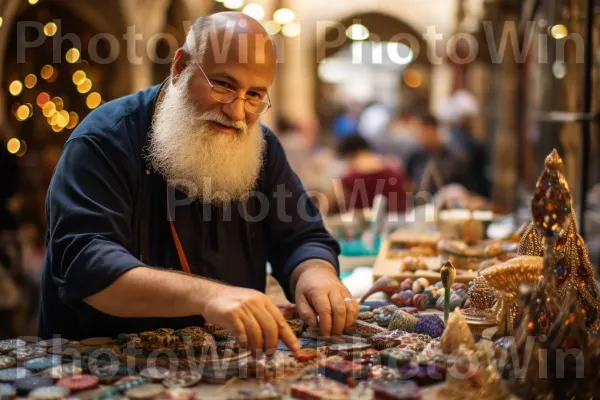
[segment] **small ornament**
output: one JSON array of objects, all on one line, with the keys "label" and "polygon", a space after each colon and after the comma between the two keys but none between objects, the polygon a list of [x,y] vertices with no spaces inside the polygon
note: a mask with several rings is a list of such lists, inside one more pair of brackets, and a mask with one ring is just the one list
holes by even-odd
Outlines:
[{"label": "small ornament", "polygon": [[402,310],[397,310],[392,317],[388,326],[388,329],[393,330],[402,330],[408,332],[414,332],[418,321],[416,317]]},{"label": "small ornament", "polygon": [[445,290],[444,297],[444,320],[447,324],[450,310],[450,289],[454,283],[456,276],[456,270],[451,262],[446,262],[442,267],[440,272],[441,276],[441,280]]},{"label": "small ornament", "polygon": [[360,304],[361,303],[365,302],[367,298],[374,294],[379,292],[383,292],[389,296],[390,296],[397,291],[400,285],[398,281],[391,277],[387,276],[383,276],[378,279],[375,282],[368,291],[364,294],[360,300]]},{"label": "small ornament", "polygon": [[425,288],[429,286],[429,281],[425,278],[419,278],[414,281],[412,286],[412,290],[415,294],[422,293]]},{"label": "small ornament", "polygon": [[420,293],[421,294],[416,294],[413,298],[413,303],[416,308],[421,311],[427,309],[429,305],[429,298],[426,294]]},{"label": "small ornament", "polygon": [[413,280],[409,278],[407,278],[401,283],[400,288],[403,291],[407,290],[411,290],[413,285]]},{"label": "small ornament", "polygon": [[446,325],[447,329],[445,329],[441,339],[441,343],[442,351],[446,354],[450,354],[457,350],[462,345],[471,350],[475,350],[475,342],[472,334],[460,310],[452,312]]},{"label": "small ornament", "polygon": [[430,337],[435,338],[441,337],[443,333],[445,328],[445,324],[439,316],[435,315],[425,315],[420,317],[417,323],[415,331],[416,333],[429,335]]}]

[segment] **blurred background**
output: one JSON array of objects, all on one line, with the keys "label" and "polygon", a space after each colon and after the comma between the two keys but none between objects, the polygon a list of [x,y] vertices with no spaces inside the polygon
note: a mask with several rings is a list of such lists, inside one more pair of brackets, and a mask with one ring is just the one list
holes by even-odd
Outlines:
[{"label": "blurred background", "polygon": [[[530,218],[527,205],[545,157],[554,147],[559,150],[594,264],[600,266],[600,149],[598,129],[600,55],[597,0],[63,0],[0,0],[0,336],[36,334],[39,281],[45,249],[45,199],[47,187],[64,142],[87,114],[105,102],[163,82],[168,77],[172,55],[182,44],[192,21],[199,16],[225,10],[240,10],[261,21],[278,46],[278,73],[270,91],[273,107],[262,119],[278,133],[292,165],[327,217],[356,208],[370,208],[378,188],[366,186],[367,198],[348,201],[353,182],[370,175],[394,182],[383,191],[436,193],[445,187],[464,208],[485,208],[503,216],[513,227]],[[389,212],[403,213],[413,206],[400,198],[389,201]]]}]

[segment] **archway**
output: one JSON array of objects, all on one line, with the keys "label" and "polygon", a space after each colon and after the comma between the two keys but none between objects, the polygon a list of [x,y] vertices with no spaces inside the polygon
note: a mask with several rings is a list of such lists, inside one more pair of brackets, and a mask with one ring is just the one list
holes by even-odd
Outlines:
[{"label": "archway", "polygon": [[[348,16],[340,21],[340,25],[333,26],[326,30],[322,38],[318,38],[314,48],[316,81],[315,100],[318,118],[325,131],[330,129],[336,116],[345,108],[352,107],[362,108],[366,104],[375,102],[385,104],[392,112],[416,104],[428,104],[431,72],[431,65],[427,56],[428,47],[421,34],[406,23],[392,16],[376,12],[372,12]],[[356,26],[347,33],[356,40],[341,36],[352,25]],[[368,32],[368,38],[364,39],[366,35],[365,27]]]}]

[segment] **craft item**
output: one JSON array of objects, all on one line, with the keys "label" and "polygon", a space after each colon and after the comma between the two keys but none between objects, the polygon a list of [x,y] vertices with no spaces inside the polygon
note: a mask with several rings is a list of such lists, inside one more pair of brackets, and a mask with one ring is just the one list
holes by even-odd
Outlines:
[{"label": "craft item", "polygon": [[214,338],[217,342],[227,340],[234,337],[232,333],[226,330],[222,329],[221,330],[217,330],[212,332],[212,334]]},{"label": "craft item", "polygon": [[396,329],[402,330],[408,332],[414,332],[418,321],[418,318],[402,310],[397,310],[392,317],[388,326],[388,329],[393,330],[398,330]]},{"label": "craft item", "polygon": [[368,374],[368,368],[361,364],[346,360],[338,356],[333,356],[323,360],[319,360],[318,365],[319,371],[326,377],[348,385],[353,379],[354,381],[366,378]]},{"label": "craft item", "polygon": [[140,371],[140,376],[141,376],[149,380],[161,381],[167,378],[173,372],[169,369],[157,366],[151,366],[144,369]]},{"label": "craft item", "polygon": [[10,385],[6,384],[0,384],[0,400],[11,400],[15,398],[16,396],[16,391],[14,387]]},{"label": "craft item", "polygon": [[371,347],[371,345],[367,343],[342,343],[340,344],[333,344],[327,347],[327,354],[332,355],[338,355],[342,356],[350,354],[356,354],[361,352]]},{"label": "craft item", "polygon": [[25,396],[33,390],[41,387],[50,386],[54,384],[53,379],[36,376],[32,376],[25,378],[14,381],[14,385],[18,396]]},{"label": "craft item", "polygon": [[368,312],[372,311],[372,310],[371,306],[363,304],[360,304],[359,307],[359,312]]},{"label": "craft item", "polygon": [[456,282],[451,285],[452,289],[456,291],[461,290],[467,291],[468,290],[468,286],[465,284],[460,282]]},{"label": "craft item", "polygon": [[298,362],[306,362],[317,358],[319,354],[318,350],[309,348],[303,348],[294,353],[294,356]]},{"label": "craft item", "polygon": [[398,281],[391,277],[387,276],[383,276],[376,280],[369,290],[362,296],[359,303],[365,302],[367,298],[376,293],[381,292],[385,293],[386,295],[390,296],[397,291],[400,285]]},{"label": "craft item", "polygon": [[19,379],[23,379],[32,375],[31,371],[24,368],[16,367],[18,368],[12,368],[0,370],[0,383],[10,383],[14,382]]},{"label": "craft item", "polygon": [[381,332],[385,332],[386,329],[374,324],[372,324],[362,321],[358,320],[349,328],[344,330],[343,333],[347,335],[354,336],[358,336],[363,338],[367,338]]},{"label": "craft item", "polygon": [[399,371],[406,379],[410,379],[416,383],[420,387],[428,386],[439,383],[445,380],[446,374],[445,369],[433,363],[429,362],[424,364],[422,363],[417,365],[411,364],[407,364],[399,367]]},{"label": "craft item", "polygon": [[412,300],[414,305],[417,309],[422,311],[423,310],[427,309],[429,305],[429,299],[427,295],[425,294],[421,293],[415,295]]},{"label": "craft item", "polygon": [[381,350],[389,348],[394,347],[399,343],[398,339],[406,334],[406,332],[401,330],[395,330],[386,332],[374,335],[368,338],[368,342],[377,350]]},{"label": "craft item", "polygon": [[80,354],[78,345],[70,344],[66,344],[68,345],[58,346],[52,347],[47,349],[47,353],[50,354],[60,356],[64,359],[69,358],[73,358],[74,354],[76,356]]},{"label": "craft item", "polygon": [[291,319],[293,320],[288,320],[286,321],[296,336],[296,337],[300,337],[304,331],[305,326],[303,321],[300,319]]},{"label": "craft item", "polygon": [[16,361],[14,358],[3,355],[0,355],[0,370],[12,367],[15,365],[16,365]]},{"label": "craft item", "polygon": [[410,363],[416,356],[416,352],[408,349],[402,348],[390,348],[380,352],[381,364],[388,367],[393,368],[397,368],[403,365]]},{"label": "craft item", "polygon": [[80,344],[84,346],[100,346],[112,344],[113,342],[112,338],[106,337],[97,337],[93,338],[89,338],[81,341]]},{"label": "craft item", "polygon": [[456,270],[454,266],[448,260],[442,267],[440,272],[441,280],[445,290],[444,293],[444,321],[447,325],[450,309],[450,289],[454,283],[456,276]]},{"label": "craft item", "polygon": [[416,333],[429,335],[430,337],[435,338],[441,337],[444,331],[445,325],[441,318],[436,315],[424,315],[419,318],[415,330]]},{"label": "craft item", "polygon": [[367,322],[371,323],[376,322],[375,318],[374,317],[374,313],[370,311],[366,311],[368,312],[359,312],[357,319]]},{"label": "craft item", "polygon": [[133,375],[136,373],[135,369],[131,368],[126,365],[119,363],[111,363],[101,366],[97,366],[89,370],[90,373],[98,377],[101,384],[111,384],[120,379],[126,376]]},{"label": "craft item", "polygon": [[223,328],[216,324],[208,322],[205,322],[203,326],[208,332],[212,333],[219,330],[223,330]]},{"label": "craft item", "polygon": [[51,378],[56,380],[76,375],[80,375],[83,369],[75,364],[64,364],[62,365],[58,365],[49,369],[45,370],[42,374],[42,376]]},{"label": "craft item", "polygon": [[108,400],[106,399],[115,400],[125,400],[117,390],[113,389],[109,389],[105,390],[102,390],[98,395],[92,396],[87,400]]},{"label": "craft item", "polygon": [[9,352],[18,348],[26,346],[28,344],[24,341],[19,339],[7,339],[9,340],[4,340],[0,341],[0,353],[9,353]]},{"label": "craft item", "polygon": [[47,356],[31,359],[23,363],[23,367],[27,368],[33,372],[37,372],[48,369],[61,364],[61,358],[58,356]]},{"label": "craft item", "polygon": [[429,281],[425,278],[419,278],[414,281],[412,286],[412,290],[415,294],[422,293],[424,289],[428,287],[429,285]]},{"label": "craft item", "polygon": [[441,343],[442,351],[446,354],[450,354],[457,350],[463,344],[467,349],[474,350],[475,346],[475,341],[462,313],[458,310],[454,310],[451,314],[441,339]]},{"label": "craft item", "polygon": [[163,381],[163,385],[168,388],[181,388],[190,387],[194,386],[200,382],[202,378],[202,374],[198,372],[194,371],[179,371],[172,374],[167,378]]},{"label": "craft item", "polygon": [[[145,378],[138,376],[129,376],[121,379],[114,384],[113,388],[119,392],[123,393],[135,387],[145,384],[146,382]],[[164,381],[163,384],[164,386]]]},{"label": "craft item", "polygon": [[29,393],[29,398],[32,400],[56,400],[65,399],[70,394],[70,390],[66,388],[59,386],[47,386],[36,389]]},{"label": "craft item", "polygon": [[158,396],[164,392],[164,387],[159,384],[145,384],[133,388],[128,390],[125,394],[128,398],[135,400],[141,400],[152,399]]},{"label": "craft item", "polygon": [[18,361],[22,361],[43,356],[46,355],[46,349],[41,347],[36,344],[30,344],[25,346],[17,348],[13,350],[8,353],[9,356],[14,358]]},{"label": "craft item", "polygon": [[53,347],[66,345],[69,341],[68,339],[60,338],[52,338],[54,339],[50,339],[39,341],[37,344],[42,347],[49,348]]},{"label": "craft item", "polygon": [[83,375],[76,375],[60,379],[55,385],[65,387],[72,392],[76,392],[81,391],[90,390],[98,386],[99,382],[98,377],[91,375],[81,374]]},{"label": "craft item", "polygon": [[391,319],[394,313],[398,308],[397,306],[393,305],[389,305],[384,307],[379,308],[373,311],[374,318],[376,323],[381,326],[388,326],[389,322]]},{"label": "craft item", "polygon": [[412,289],[414,280],[407,278],[400,284],[400,287],[401,291],[410,290]]},{"label": "craft item", "polygon": [[229,357],[234,354],[238,354],[241,349],[239,342],[234,339],[235,338],[231,338],[224,341],[218,343],[216,348],[217,352],[220,356],[225,356]]},{"label": "craft item", "polygon": [[376,365],[380,365],[380,360],[379,351],[373,348],[362,351],[359,357],[351,357],[353,358],[346,357],[346,358],[358,363],[369,366]]},{"label": "craft item", "polygon": [[349,389],[344,385],[332,380],[324,378],[314,378],[309,380],[303,380],[295,383],[290,386],[290,393],[292,397],[303,400],[347,400],[349,396]]},{"label": "craft item", "polygon": [[421,398],[418,385],[411,381],[394,381],[396,382],[381,383],[374,386],[373,390],[374,396],[374,400],[420,400]]},{"label": "craft item", "polygon": [[391,301],[396,305],[400,307],[404,307],[411,306],[412,304],[412,300],[414,296],[414,293],[410,290],[406,290],[398,293],[396,293],[391,297]]},{"label": "craft item", "polygon": [[439,295],[438,292],[438,288],[435,286],[430,286],[423,291],[423,294],[427,295],[429,302],[430,305],[435,305],[435,301],[436,301]]},{"label": "craft item", "polygon": [[375,311],[378,308],[383,307],[392,303],[388,302],[389,301],[367,301],[362,305],[366,305],[370,307],[371,311]]}]

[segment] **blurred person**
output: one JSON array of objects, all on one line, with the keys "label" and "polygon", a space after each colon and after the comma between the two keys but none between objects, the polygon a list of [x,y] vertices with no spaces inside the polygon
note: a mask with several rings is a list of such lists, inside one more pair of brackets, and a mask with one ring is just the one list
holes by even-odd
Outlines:
[{"label": "blurred person", "polygon": [[448,147],[441,139],[438,128],[438,122],[432,115],[427,115],[421,118],[421,128],[417,138],[419,146],[409,155],[406,161],[406,170],[412,182],[412,190],[416,193],[424,191],[433,195],[439,189],[443,186],[452,183],[459,183],[463,184],[468,180],[470,172],[468,168],[467,160],[460,154],[455,152]]},{"label": "blurred person", "polygon": [[[271,107],[268,92],[276,70],[275,46],[261,24],[243,13],[223,12],[200,18],[193,23],[183,48],[176,50],[169,77],[162,84],[102,105],[87,116],[68,139],[50,185],[47,200],[48,227],[39,334],[44,338],[58,334],[74,340],[97,335],[113,337],[122,332],[139,332],[163,327],[178,328],[212,322],[232,332],[244,348],[274,350],[280,338],[293,352],[301,348],[280,311],[265,294],[267,260],[288,298],[295,301],[300,317],[311,327],[319,326],[322,335],[338,335],[356,320],[359,305],[339,279],[339,246],[324,228],[321,216],[287,162],[285,154],[273,131],[259,123],[259,115]],[[227,37],[232,40],[225,53],[216,47]]]},{"label": "blurred person", "polygon": [[367,141],[358,134],[350,135],[340,143],[338,151],[341,157],[347,162],[348,170],[341,180],[341,191],[337,189],[343,197],[343,203],[348,211],[356,209],[371,208],[376,195],[381,194],[388,198],[388,211],[393,212],[404,212],[406,208],[407,179],[401,169],[386,162],[383,157],[375,153]]},{"label": "blurred person", "polygon": [[449,125],[449,133],[448,144],[450,148],[457,152],[462,153],[467,160],[469,170],[471,171],[465,184],[466,188],[471,192],[487,198],[491,197],[491,184],[486,174],[488,161],[488,153],[484,144],[475,137],[471,128],[471,119],[479,114],[479,106],[474,96],[468,91],[462,89],[455,92],[451,98],[447,100],[444,107],[443,116]]},{"label": "blurred person", "polygon": [[357,131],[360,118],[363,110],[359,102],[349,100],[347,105],[343,106],[342,111],[334,118],[331,129],[332,129],[333,135],[338,141]]},{"label": "blurred person", "polygon": [[375,140],[383,136],[388,128],[391,118],[391,113],[389,107],[377,101],[373,101],[366,106],[360,115],[357,126],[357,130],[360,135],[368,140]]},{"label": "blurred person", "polygon": [[411,154],[418,145],[417,141],[417,137],[420,131],[421,117],[426,114],[420,107],[407,107],[399,112],[391,121],[388,125],[384,134],[379,136],[368,139],[369,142],[377,152],[383,155],[394,157],[401,161],[406,160],[409,154]]}]

